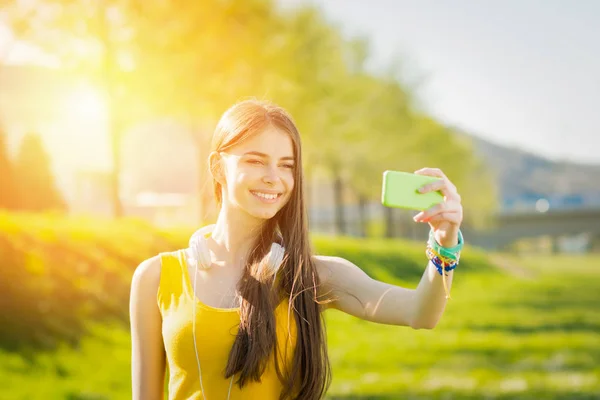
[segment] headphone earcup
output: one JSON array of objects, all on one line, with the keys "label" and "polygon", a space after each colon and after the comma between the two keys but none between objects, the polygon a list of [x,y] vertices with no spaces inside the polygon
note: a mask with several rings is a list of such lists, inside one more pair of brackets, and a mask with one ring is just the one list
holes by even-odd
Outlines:
[{"label": "headphone earcup", "polygon": [[189,246],[195,259],[201,269],[209,269],[212,263],[206,237],[207,234],[211,233],[214,228],[214,224],[203,227],[196,231],[191,237],[189,242]]},{"label": "headphone earcup", "polygon": [[[215,226],[214,224],[203,227],[196,231],[189,240],[189,246],[191,250],[192,256],[200,268],[205,269],[210,269],[212,262],[206,236],[212,232]],[[270,251],[268,255],[267,264],[272,273],[276,274],[282,264],[286,249],[277,243],[272,243]]]},{"label": "headphone earcup", "polygon": [[282,246],[277,243],[273,243],[270,252],[268,260],[268,266],[275,275],[278,271],[282,262],[285,254],[285,250]]}]

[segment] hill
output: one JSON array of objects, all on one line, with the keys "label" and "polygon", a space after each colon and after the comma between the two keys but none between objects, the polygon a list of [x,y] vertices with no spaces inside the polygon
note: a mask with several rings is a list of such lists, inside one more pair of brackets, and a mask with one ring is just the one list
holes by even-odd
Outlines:
[{"label": "hill", "polygon": [[549,200],[555,207],[584,206],[600,206],[600,165],[577,163],[551,160],[520,149],[499,145],[468,133],[461,132],[472,140],[477,153],[486,163],[497,178],[504,207],[510,207],[519,202],[524,203],[531,202],[543,197]]}]

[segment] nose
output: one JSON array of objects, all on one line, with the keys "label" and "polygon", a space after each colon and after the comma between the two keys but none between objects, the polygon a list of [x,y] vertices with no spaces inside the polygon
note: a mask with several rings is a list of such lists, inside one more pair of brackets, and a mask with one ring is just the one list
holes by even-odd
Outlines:
[{"label": "nose", "polygon": [[276,167],[268,166],[267,167],[263,176],[263,182],[267,184],[271,185],[275,184],[278,178],[277,169]]}]

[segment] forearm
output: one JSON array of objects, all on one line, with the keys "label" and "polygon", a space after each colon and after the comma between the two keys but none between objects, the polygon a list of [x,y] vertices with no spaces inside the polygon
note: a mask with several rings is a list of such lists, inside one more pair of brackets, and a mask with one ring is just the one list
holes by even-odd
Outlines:
[{"label": "forearm", "polygon": [[[433,263],[429,261],[420,282],[415,291],[415,296],[413,304],[413,323],[410,325],[414,328],[426,328],[430,329],[436,326],[442,315],[447,302],[447,294],[449,294],[451,289],[454,271],[444,271],[445,277],[445,286],[443,277],[438,271]],[[436,235],[436,242],[445,247],[454,247],[458,242],[458,231],[456,230],[447,235]]]},{"label": "forearm", "polygon": [[[442,277],[431,262],[428,262],[426,269],[414,293],[413,310],[413,316],[411,326],[416,329],[430,329],[434,328],[440,319],[446,306],[447,300]],[[445,272],[446,276],[446,285],[449,292],[452,285],[454,271]]]}]

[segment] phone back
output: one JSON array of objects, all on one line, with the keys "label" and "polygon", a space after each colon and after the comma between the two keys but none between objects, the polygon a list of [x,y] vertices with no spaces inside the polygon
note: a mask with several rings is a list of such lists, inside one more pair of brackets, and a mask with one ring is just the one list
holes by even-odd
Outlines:
[{"label": "phone back", "polygon": [[418,189],[426,184],[440,179],[441,178],[420,175],[404,172],[387,170],[383,173],[382,195],[382,204],[388,207],[411,209],[420,211],[425,210],[443,201],[443,196],[439,191],[424,193],[419,193]]}]

